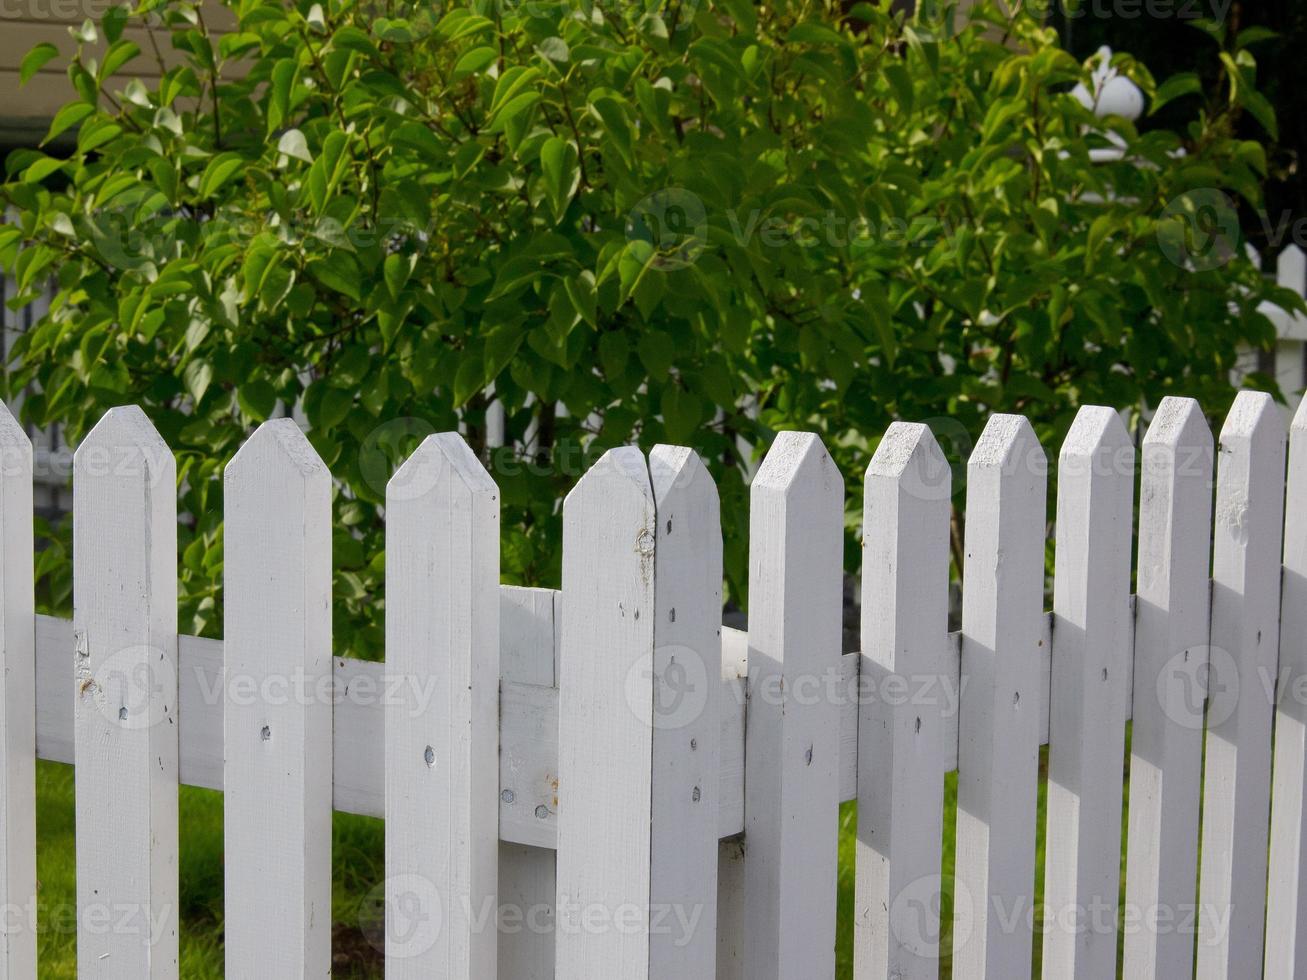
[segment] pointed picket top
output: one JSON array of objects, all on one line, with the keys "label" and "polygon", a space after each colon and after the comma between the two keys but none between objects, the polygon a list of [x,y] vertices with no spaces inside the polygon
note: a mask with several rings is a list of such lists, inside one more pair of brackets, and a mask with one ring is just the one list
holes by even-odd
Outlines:
[{"label": "pointed picket top", "polygon": [[649,469],[643,453],[635,446],[623,446],[610,449],[583,474],[564,500],[564,510],[573,502],[573,498],[579,498],[600,484],[628,489],[647,499],[652,506],[653,494],[649,478]]},{"label": "pointed picket top", "polygon": [[883,437],[866,470],[866,483],[898,483],[900,491],[920,500],[948,500],[951,496],[951,469],[929,427],[919,423],[894,422]]},{"label": "pointed picket top", "polygon": [[1222,448],[1235,446],[1243,442],[1261,442],[1267,439],[1284,439],[1285,427],[1282,414],[1271,395],[1261,392],[1246,390],[1238,393],[1222,428],[1220,436]]},{"label": "pointed picket top", "polygon": [[456,432],[444,432],[429,435],[395,472],[386,486],[386,503],[390,505],[424,496],[442,483],[447,476],[452,477],[469,493],[496,495],[499,487],[460,434]]},{"label": "pointed picket top", "polygon": [[[5,454],[3,462],[8,464],[10,452],[26,453],[30,458],[31,450],[31,441],[22,427],[14,417],[7,406],[0,402],[0,453]],[[2,471],[3,475],[12,475],[7,467]]]},{"label": "pointed picket top", "polygon": [[649,471],[654,496],[660,509],[674,493],[694,490],[697,502],[705,506],[717,506],[718,494],[715,482],[701,459],[695,451],[687,447],[659,444],[654,447],[649,456]]},{"label": "pointed picket top", "polygon": [[1131,439],[1117,410],[1104,406],[1084,405],[1079,409],[1064,441],[1061,452],[1063,457],[1089,457],[1103,450],[1132,445]]},{"label": "pointed picket top", "polygon": [[785,431],[779,433],[755,476],[752,486],[754,492],[778,493],[788,496],[797,491],[805,491],[811,486],[819,486],[826,492],[834,491],[843,494],[843,479],[821,440],[816,434],[805,432]]},{"label": "pointed picket top", "polygon": [[279,418],[266,421],[257,428],[236,453],[226,467],[227,476],[243,476],[246,472],[257,473],[270,466],[298,475],[305,480],[317,478],[330,479],[327,467],[295,421],[290,418]]},{"label": "pointed picket top", "polygon": [[1307,397],[1300,404],[1293,418],[1291,425],[1292,435],[1307,434]]},{"label": "pointed picket top", "polygon": [[994,414],[986,425],[968,462],[968,470],[972,478],[997,472],[1001,479],[1026,470],[1029,476],[1044,477],[1047,473],[1047,460],[1044,450],[1027,418],[1021,415]]},{"label": "pointed picket top", "polygon": [[1277,259],[1277,279],[1278,285],[1292,290],[1300,295],[1307,295],[1307,254],[1295,243],[1291,243],[1282,250]]},{"label": "pointed picket top", "polygon": [[131,405],[110,408],[82,441],[74,453],[74,477],[105,477],[144,476],[150,485],[171,481],[175,475],[175,460],[167,445],[139,406]]},{"label": "pointed picket top", "polygon": [[1210,446],[1213,438],[1210,427],[1200,405],[1194,398],[1166,396],[1161,401],[1144,437],[1144,446],[1167,447],[1173,451],[1180,448]]}]

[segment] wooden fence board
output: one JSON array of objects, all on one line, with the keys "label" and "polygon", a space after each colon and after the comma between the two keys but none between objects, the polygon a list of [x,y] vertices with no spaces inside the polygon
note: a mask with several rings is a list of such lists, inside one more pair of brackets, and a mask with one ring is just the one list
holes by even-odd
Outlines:
[{"label": "wooden fence board", "polygon": [[1210,608],[1209,572],[1213,473],[1213,439],[1205,417],[1195,400],[1164,397],[1143,441],[1138,550],[1126,896],[1129,923],[1124,940],[1124,975],[1149,980],[1193,976],[1194,929],[1181,927],[1176,917],[1190,915],[1196,906],[1204,712],[1204,683],[1208,652]]},{"label": "wooden fence board", "polygon": [[327,469],[293,419],[275,419],[260,426],[229,463],[224,474],[224,847],[226,976],[236,978],[325,976],[331,968],[332,705],[329,695],[333,672],[331,649],[331,482]]}]

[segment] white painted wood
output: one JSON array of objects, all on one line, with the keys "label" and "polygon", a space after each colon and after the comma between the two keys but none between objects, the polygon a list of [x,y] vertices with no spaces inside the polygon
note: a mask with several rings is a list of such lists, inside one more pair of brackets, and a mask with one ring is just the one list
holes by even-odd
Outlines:
[{"label": "white painted wood", "polygon": [[1307,974],[1307,842],[1307,666],[1307,401],[1297,411],[1291,431],[1284,544],[1277,704],[1275,728],[1267,910],[1265,980]]},{"label": "white painted wood", "polygon": [[818,437],[807,433],[781,432],[768,453],[751,487],[748,680],[749,698],[746,728],[745,887],[745,975],[752,980],[795,980],[833,975],[834,964],[839,778],[839,707],[823,695],[822,680],[841,664],[843,479]]},{"label": "white painted wood", "polygon": [[[501,785],[517,787],[516,804],[500,803],[500,840],[553,849],[556,844],[558,689],[503,680],[501,700]],[[377,818],[384,816],[384,705],[391,696],[381,663],[334,657],[333,808]],[[223,788],[222,641],[183,635],[179,637],[180,782],[219,791]],[[74,761],[73,706],[68,698],[66,666],[74,647],[72,622],[53,617],[37,615],[37,757],[70,765]],[[724,675],[719,697],[723,706],[718,824],[719,837],[726,839],[743,833],[745,680]],[[858,653],[841,656],[836,698],[839,716],[839,796],[842,803],[856,798]],[[949,634],[946,670],[935,691],[922,691],[922,696],[942,698],[945,705],[942,764],[946,772],[957,768],[957,701],[960,636]],[[1046,744],[1050,617],[1044,616],[1041,628],[1041,744]],[[734,636],[747,643],[745,633],[723,626],[723,639]],[[545,819],[534,815],[543,804]]]},{"label": "white painted wood", "polygon": [[35,812],[36,708],[33,567],[33,483],[31,443],[8,409],[0,405],[0,569],[0,829],[0,907],[7,910],[0,936],[0,980],[17,980],[36,976],[36,857]]},{"label": "white painted wood", "polygon": [[1138,550],[1126,893],[1127,925],[1124,943],[1124,976],[1148,980],[1193,976],[1194,929],[1181,927],[1178,919],[1191,915],[1196,903],[1205,690],[1209,633],[1209,583],[1213,464],[1213,437],[1197,401],[1167,396],[1160,404],[1143,441]]},{"label": "white painted wood", "polygon": [[943,703],[936,695],[938,688],[922,688],[945,674],[947,649],[951,472],[927,426],[894,422],[882,440],[866,472],[863,516],[861,702],[858,750],[859,768],[854,934],[855,976],[867,980],[922,980],[937,977],[943,800]]},{"label": "white painted wood", "polygon": [[1050,976],[1110,980],[1116,976],[1117,920],[1120,871],[1123,768],[1132,632],[1130,597],[1135,449],[1118,413],[1109,407],[1082,406],[1061,448],[1058,471],[1044,902],[1048,916],[1043,938],[1043,968]]},{"label": "white painted wood", "polygon": [[744,919],[745,897],[745,846],[742,837],[730,837],[719,841],[718,858],[717,952],[716,963],[716,980],[745,980],[745,938]]},{"label": "white painted wood", "polygon": [[139,407],[111,408],[77,449],[74,460],[74,679],[75,719],[78,927],[78,976],[87,980],[159,980],[178,976],[178,948],[176,474],[173,456]]},{"label": "white painted wood", "polygon": [[652,706],[651,666],[654,648],[655,503],[644,456],[637,449],[626,447],[608,451],[579,481],[564,503],[563,601],[564,607],[560,684],[559,737],[560,799],[565,797],[558,824],[556,971],[558,977],[603,977],[615,980],[647,980],[650,967],[649,916],[653,729],[645,705]]},{"label": "white painted wood", "polygon": [[[1281,252],[1277,258],[1277,281],[1279,285],[1292,290],[1302,296],[1307,294],[1307,254],[1295,243],[1290,242]],[[1277,308],[1280,315],[1277,319],[1280,338],[1300,341],[1307,340],[1307,319],[1298,313],[1290,315]]]},{"label": "white painted wood", "polygon": [[320,977],[329,975],[331,963],[332,700],[326,696],[333,674],[331,651],[331,480],[326,468],[293,419],[275,419],[262,424],[230,461],[224,472],[224,844],[226,977],[241,980],[269,977]]},{"label": "white painted wood", "polygon": [[[722,686],[718,699],[722,728],[719,749],[720,786],[719,829],[735,825],[737,815],[741,830],[743,825],[744,735],[743,724],[747,682],[748,635],[745,631],[722,626]],[[743,980],[745,940],[744,922],[745,848],[741,836],[724,836],[718,847],[717,941],[716,980]],[[737,808],[730,805],[728,798],[736,785],[741,791]]]},{"label": "white painted wood", "polygon": [[403,681],[399,696],[386,705],[386,973],[388,980],[417,980],[434,976],[493,980],[497,972],[496,898],[498,889],[499,663],[501,601],[499,591],[499,492],[493,480],[457,432],[429,435],[388,484],[386,511],[386,661],[388,678]]},{"label": "white painted wood", "polygon": [[1239,393],[1221,432],[1215,513],[1211,633],[1199,899],[1205,914],[1200,927],[1196,973],[1199,980],[1252,977],[1261,973],[1267,866],[1273,680],[1277,666],[1281,547],[1285,468],[1285,430],[1279,407],[1266,395],[1247,391]]},{"label": "white painted wood", "polygon": [[[554,909],[556,886],[556,857],[553,847],[556,838],[557,784],[556,752],[546,767],[536,769],[532,755],[521,751],[546,744],[556,747],[558,738],[555,669],[555,606],[560,594],[552,590],[501,587],[500,668],[502,676],[499,847],[499,972],[503,977],[527,980],[552,980],[555,974]],[[506,841],[511,822],[543,838],[544,846],[530,846]],[[553,710],[545,713],[528,709],[529,696],[544,688],[552,695]],[[530,721],[525,726],[515,723],[519,716]],[[547,819],[536,816],[542,806]]]},{"label": "white painted wood", "polygon": [[957,976],[1011,980],[1030,976],[1039,734],[1041,724],[1040,647],[1043,617],[1046,458],[1029,423],[1020,416],[994,415],[986,427],[969,461],[962,633],[962,697],[959,724],[959,760],[953,972]]},{"label": "white painted wood", "polygon": [[654,645],[651,677],[640,679],[639,696],[651,697],[652,745],[652,801],[649,902],[651,911],[649,977],[670,980],[710,980],[715,976],[716,952],[719,763],[721,730],[719,696],[721,685],[722,540],[718,494],[708,470],[692,449],[658,444],[649,455],[649,470],[656,508]]}]

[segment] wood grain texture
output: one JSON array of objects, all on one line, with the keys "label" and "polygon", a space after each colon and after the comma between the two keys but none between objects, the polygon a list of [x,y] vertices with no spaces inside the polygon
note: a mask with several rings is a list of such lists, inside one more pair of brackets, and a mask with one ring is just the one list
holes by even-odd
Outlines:
[{"label": "wood grain texture", "polygon": [[1211,636],[1201,843],[1200,902],[1205,914],[1199,933],[1196,976],[1201,980],[1232,980],[1261,974],[1266,889],[1271,750],[1273,677],[1277,666],[1285,468],[1285,431],[1280,409],[1268,395],[1244,391],[1238,395],[1220,435],[1214,528]]},{"label": "wood grain texture", "polygon": [[394,475],[386,492],[386,669],[399,694],[386,704],[386,972],[388,980],[414,980],[434,976],[491,980],[497,975],[496,897],[498,890],[499,694],[500,669],[499,490],[489,475],[458,433],[430,435]]},{"label": "wood grain texture", "polygon": [[779,433],[752,484],[750,511],[748,701],[745,761],[745,975],[752,980],[786,980],[833,975],[839,787],[839,706],[823,696],[822,679],[838,671],[841,663],[843,480],[818,437],[805,433]]},{"label": "wood grain texture", "polygon": [[650,453],[649,467],[656,512],[654,626],[654,646],[650,676],[639,688],[641,698],[648,696],[652,723],[649,977],[670,980],[712,980],[716,972],[718,817],[720,740],[722,540],[717,489],[706,467],[691,449],[658,444]]},{"label": "wood grain texture", "polygon": [[1056,977],[1112,980],[1116,975],[1118,893],[1120,884],[1121,822],[1125,728],[1129,696],[1132,629],[1130,597],[1133,520],[1134,447],[1118,413],[1109,407],[1082,406],[1062,446],[1058,468],[1052,669],[1051,682],[1044,901],[1049,917],[1043,936],[1043,969]]},{"label": "wood grain texture", "polygon": [[178,976],[177,679],[176,469],[172,455],[139,407],[111,408],[77,449],[74,459],[74,611],[73,692],[65,691],[75,702],[75,786],[77,827],[78,977],[106,980],[164,980]]},{"label": "wood grain texture", "polygon": [[863,980],[925,980],[939,976],[938,914],[941,878],[945,706],[934,683],[947,672],[947,644],[951,476],[947,462],[927,427],[895,422],[883,438],[866,472],[863,519],[861,706],[858,733],[858,809],[854,929],[855,976]]},{"label": "wood grain texture", "polygon": [[1162,399],[1143,442],[1139,519],[1128,838],[1125,906],[1136,927],[1125,930],[1124,975],[1149,980],[1193,976],[1194,929],[1175,927],[1174,916],[1190,914],[1196,906],[1205,691],[1209,634],[1211,504],[1213,484],[1213,439],[1205,417],[1196,401],[1170,397]]},{"label": "wood grain texture", "polygon": [[332,700],[331,611],[331,481],[327,469],[293,419],[275,419],[262,424],[227,465],[224,474],[224,855],[226,976],[235,980],[329,976],[331,963]]},{"label": "wood grain texture", "polygon": [[646,709],[652,702],[650,671],[654,650],[655,502],[645,459],[638,449],[626,447],[608,451],[581,479],[564,501],[563,614],[559,720],[560,809],[558,826],[556,975],[560,977],[603,977],[615,980],[647,980],[650,974],[649,920],[653,728]]},{"label": "wood grain texture", "polygon": [[1040,661],[1043,625],[1046,459],[1031,426],[1022,416],[994,415],[988,423],[969,461],[961,656],[962,696],[959,723],[959,761],[953,963],[954,975],[993,980],[1017,980],[1030,975],[1032,940],[1030,912],[1034,896],[1036,795],[1042,706]]},{"label": "wood grain texture", "polygon": [[0,936],[0,979],[20,980],[36,976],[36,904],[37,896],[35,803],[36,713],[33,546],[32,444],[6,407],[0,404],[0,547],[4,562],[0,563],[0,820],[0,904],[7,912]]}]

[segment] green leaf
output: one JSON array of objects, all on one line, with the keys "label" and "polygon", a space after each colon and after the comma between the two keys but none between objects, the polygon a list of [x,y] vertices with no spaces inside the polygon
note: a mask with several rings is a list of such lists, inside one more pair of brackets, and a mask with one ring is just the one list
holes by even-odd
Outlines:
[{"label": "green leaf", "polygon": [[42,156],[29,165],[24,172],[23,179],[25,183],[37,183],[64,167],[67,161],[57,159],[46,156]]},{"label": "green leaf", "polygon": [[199,181],[198,194],[202,200],[210,198],[232,177],[245,166],[244,158],[233,152],[226,152],[216,156],[209,161]]},{"label": "green leaf", "polygon": [[499,53],[496,48],[489,46],[480,46],[472,49],[464,53],[456,63],[451,76],[451,81],[457,82],[471,75],[478,74],[487,68],[497,60]]},{"label": "green leaf", "polygon": [[662,332],[652,331],[643,335],[638,342],[637,351],[641,361],[649,375],[654,378],[664,377],[671,367],[675,356],[675,345],[670,336]]},{"label": "green leaf", "polygon": [[308,268],[311,274],[326,286],[343,294],[356,301],[361,301],[362,289],[362,277],[357,262],[350,253],[342,249],[336,249],[325,260],[321,259],[311,261]]},{"label": "green leaf", "polygon": [[545,185],[555,223],[561,220],[579,184],[579,170],[576,151],[570,142],[556,136],[548,139],[542,148],[540,158],[545,180]]},{"label": "green leaf", "polygon": [[77,125],[95,112],[95,107],[84,102],[76,102],[67,104],[57,112],[46,135],[42,141],[42,146],[48,143],[54,138],[73,126]]},{"label": "green leaf", "polygon": [[35,46],[23,57],[20,67],[20,85],[25,85],[41,67],[59,55],[58,47],[46,41]]},{"label": "green leaf", "polygon": [[102,60],[97,77],[101,80],[111,77],[124,65],[141,54],[141,49],[135,42],[127,40],[120,40],[112,44]]},{"label": "green leaf", "polygon": [[276,405],[277,397],[274,388],[266,380],[254,379],[239,386],[237,390],[237,402],[242,412],[254,422],[262,422],[271,417]]},{"label": "green leaf", "polygon": [[1173,75],[1159,86],[1150,106],[1150,115],[1156,113],[1166,104],[1178,98],[1193,94],[1200,94],[1202,90],[1200,78],[1195,73],[1187,72]]},{"label": "green leaf", "polygon": [[284,132],[278,143],[278,152],[307,163],[312,164],[314,160],[308,148],[307,141],[303,133],[298,129],[290,129]]},{"label": "green leaf", "polygon": [[210,362],[203,360],[191,360],[185,367],[183,374],[186,387],[197,404],[202,400],[209,387],[213,377],[213,366]]}]

